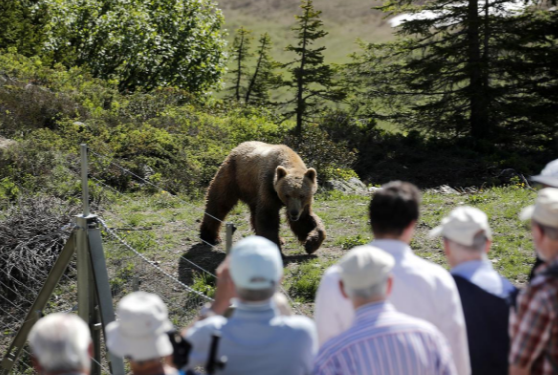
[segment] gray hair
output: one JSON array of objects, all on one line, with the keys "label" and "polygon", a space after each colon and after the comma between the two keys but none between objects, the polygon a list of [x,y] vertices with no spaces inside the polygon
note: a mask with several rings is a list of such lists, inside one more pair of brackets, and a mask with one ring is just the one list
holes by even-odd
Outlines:
[{"label": "gray hair", "polygon": [[273,287],[259,290],[250,289],[236,288],[237,295],[241,299],[250,302],[260,302],[268,300],[275,294],[276,288],[274,285]]},{"label": "gray hair", "polygon": [[449,245],[452,250],[466,252],[484,253],[488,239],[485,233],[481,231],[474,236],[472,245],[468,246],[460,244],[446,237],[443,238],[448,241]]},{"label": "gray hair", "polygon": [[387,282],[389,277],[386,277],[385,279],[378,283],[365,289],[351,289],[344,286],[344,290],[347,295],[351,300],[359,298],[360,299],[367,300],[371,299],[375,297],[385,297],[387,290]]},{"label": "gray hair", "polygon": [[91,343],[91,337],[89,329],[86,323],[79,316],[72,314],[56,313],[47,316],[39,320],[33,327],[29,335],[29,344],[34,356],[42,368],[47,372],[63,372],[89,370],[91,365],[91,360],[89,354],[89,347]]},{"label": "gray hair", "polygon": [[558,228],[557,228],[542,224],[534,220],[532,221],[539,227],[546,237],[547,237],[552,240],[558,240]]}]

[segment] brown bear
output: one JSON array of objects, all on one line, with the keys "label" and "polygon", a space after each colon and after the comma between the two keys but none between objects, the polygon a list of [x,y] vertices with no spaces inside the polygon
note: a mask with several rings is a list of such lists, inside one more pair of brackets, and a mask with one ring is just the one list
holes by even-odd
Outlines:
[{"label": "brown bear", "polygon": [[256,141],[243,143],[233,149],[221,166],[211,182],[207,192],[205,212],[200,231],[200,238],[214,245],[220,241],[219,234],[221,222],[215,219],[223,220],[240,199],[249,206],[251,214],[251,224],[256,234],[265,237],[274,242],[281,248],[279,233],[281,207],[286,206],[287,219],[291,229],[298,239],[303,244],[308,254],[314,253],[320,246],[326,237],[325,229],[319,217],[312,212],[313,196],[317,189],[317,174],[314,168],[308,169],[298,154],[285,145],[272,145]]}]

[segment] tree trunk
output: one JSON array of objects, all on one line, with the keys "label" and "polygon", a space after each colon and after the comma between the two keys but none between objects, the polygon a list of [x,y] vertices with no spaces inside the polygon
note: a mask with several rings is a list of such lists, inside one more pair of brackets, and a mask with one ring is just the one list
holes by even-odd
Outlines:
[{"label": "tree trunk", "polygon": [[483,85],[484,81],[483,76],[484,67],[481,60],[480,20],[477,0],[468,0],[468,39],[469,44],[468,53],[468,63],[469,87],[468,94],[470,102],[470,116],[471,134],[475,139],[485,139],[489,132],[488,125],[488,103],[485,95]]},{"label": "tree trunk", "polygon": [[304,91],[304,71],[306,60],[306,52],[307,38],[306,34],[308,21],[308,14],[310,10],[306,9],[305,16],[304,31],[303,35],[302,48],[301,63],[299,73],[297,77],[297,91],[296,128],[296,134],[300,137],[302,133],[302,127],[303,117],[306,110],[305,106]]},{"label": "tree trunk", "polygon": [[240,102],[240,85],[242,73],[242,64],[243,54],[242,54],[244,46],[244,36],[242,33],[241,37],[238,52],[238,68],[236,85],[235,90],[235,95],[237,102]]}]

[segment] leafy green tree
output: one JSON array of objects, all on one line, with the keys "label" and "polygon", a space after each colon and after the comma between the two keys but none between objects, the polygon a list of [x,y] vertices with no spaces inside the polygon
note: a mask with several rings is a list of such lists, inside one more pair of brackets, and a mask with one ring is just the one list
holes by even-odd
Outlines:
[{"label": "leafy green tree", "polygon": [[298,25],[291,29],[296,32],[298,41],[297,45],[290,45],[286,47],[286,51],[294,52],[297,56],[295,60],[285,65],[292,76],[291,80],[285,81],[285,85],[294,92],[294,98],[286,104],[294,104],[294,108],[286,113],[287,118],[296,115],[296,134],[301,135],[303,122],[319,113],[325,106],[324,102],[329,100],[338,101],[342,100],[346,95],[344,91],[335,87],[334,79],[335,70],[329,65],[324,63],[323,51],[325,47],[312,48],[313,43],[329,34],[322,29],[324,23],[319,19],[321,12],[314,9],[312,0],[301,0],[302,15],[297,15]]},{"label": "leafy green tree", "polygon": [[245,104],[256,104],[263,105],[270,104],[270,90],[278,87],[281,83],[281,76],[277,73],[275,71],[281,64],[273,60],[273,59],[270,55],[270,51],[272,47],[271,39],[267,33],[261,35],[257,52],[257,60],[256,65],[250,79],[248,86],[246,90],[245,99]]},{"label": "leafy green tree", "polygon": [[16,48],[20,54],[27,56],[32,56],[40,52],[45,37],[44,30],[47,19],[44,7],[41,5],[39,0],[4,0],[0,2],[0,25],[2,25],[0,31],[0,49]]},{"label": "leafy green tree", "polygon": [[[543,70],[549,67],[547,58],[538,61],[541,72],[520,73],[529,59],[525,50],[542,48],[539,57],[557,47],[555,43],[540,40],[547,38],[549,30],[544,31],[539,19],[526,17],[526,13],[510,11],[509,7],[514,4],[509,0],[483,1],[435,0],[420,6],[409,5],[408,0],[389,0],[381,9],[389,13],[410,12],[412,17],[399,27],[398,38],[395,42],[366,45],[362,53],[355,55],[353,63],[349,65],[347,79],[357,78],[353,84],[361,88],[363,96],[381,103],[382,110],[379,115],[412,128],[418,128],[453,135],[469,135],[477,139],[498,139],[509,137],[512,133],[505,131],[515,128],[515,124],[533,116],[537,110],[531,104],[521,103],[526,95],[531,96],[526,88],[534,84]],[[526,22],[531,24],[530,28],[525,29]]]},{"label": "leafy green tree", "polygon": [[229,72],[234,78],[233,86],[229,89],[233,91],[233,98],[238,102],[240,102],[243,92],[242,80],[248,76],[246,62],[252,55],[250,52],[250,47],[252,38],[251,35],[251,31],[242,27],[236,30],[236,31],[231,50],[232,59],[235,61],[235,68]]},{"label": "leafy green tree", "polygon": [[215,86],[219,81],[225,69],[224,39],[221,31],[223,16],[212,1],[204,0],[40,0],[49,10],[50,24],[46,31],[48,39],[43,47],[44,59],[52,64],[62,63],[68,66],[87,66],[96,77],[117,80],[120,91],[149,90],[162,86],[175,86],[193,92],[202,92]]}]

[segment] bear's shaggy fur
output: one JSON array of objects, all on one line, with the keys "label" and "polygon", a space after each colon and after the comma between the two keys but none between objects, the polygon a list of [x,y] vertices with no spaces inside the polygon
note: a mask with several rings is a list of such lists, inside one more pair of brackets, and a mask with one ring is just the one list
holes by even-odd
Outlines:
[{"label": "bear's shaggy fur", "polygon": [[298,239],[303,244],[308,255],[315,252],[320,246],[326,237],[325,229],[319,217],[312,212],[313,196],[317,189],[317,174],[313,168],[308,169],[296,152],[284,145],[272,145],[259,142],[244,142],[231,151],[212,180],[207,192],[205,212],[209,214],[204,216],[201,226],[200,237],[213,245],[220,241],[219,234],[221,223],[216,219],[223,220],[240,199],[250,207],[252,226],[256,234],[267,238],[282,247],[279,235],[280,217],[279,212],[285,205],[287,209],[287,219],[291,229]]}]

